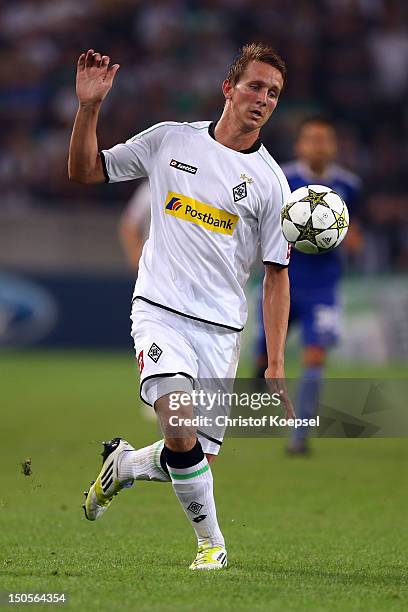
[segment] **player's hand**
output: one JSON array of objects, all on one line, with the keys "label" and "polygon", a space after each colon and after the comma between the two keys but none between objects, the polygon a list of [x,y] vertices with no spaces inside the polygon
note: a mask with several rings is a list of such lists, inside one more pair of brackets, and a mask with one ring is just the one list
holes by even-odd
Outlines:
[{"label": "player's hand", "polygon": [[116,64],[109,66],[110,59],[109,56],[101,55],[90,48],[86,53],[82,53],[78,59],[76,81],[76,92],[80,105],[86,105],[100,103],[105,98],[112,86],[113,80],[120,66]]},{"label": "player's hand", "polygon": [[296,415],[286,387],[285,376],[283,371],[270,368],[267,368],[264,375],[267,384],[271,394],[275,393],[279,395],[285,418],[288,419],[292,419],[296,418]]}]

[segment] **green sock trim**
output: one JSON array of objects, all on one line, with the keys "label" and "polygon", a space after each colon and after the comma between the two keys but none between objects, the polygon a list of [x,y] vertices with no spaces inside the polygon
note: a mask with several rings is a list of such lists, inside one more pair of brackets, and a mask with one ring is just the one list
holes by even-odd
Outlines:
[{"label": "green sock trim", "polygon": [[177,474],[170,472],[170,476],[176,480],[184,480],[193,478],[202,474],[209,470],[209,464],[206,465],[200,469],[194,472],[186,474]]},{"label": "green sock trim", "polygon": [[162,449],[164,445],[164,441],[162,440],[157,443],[157,447],[155,450],[153,457],[153,462],[155,466],[163,475],[167,477],[167,473],[163,470],[161,466],[159,457]]}]

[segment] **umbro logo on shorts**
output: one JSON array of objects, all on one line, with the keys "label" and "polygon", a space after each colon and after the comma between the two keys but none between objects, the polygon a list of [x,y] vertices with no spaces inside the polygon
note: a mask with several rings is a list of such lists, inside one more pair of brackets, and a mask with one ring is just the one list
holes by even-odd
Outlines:
[{"label": "umbro logo on shorts", "polygon": [[192,501],[188,507],[187,506],[187,510],[191,511],[193,513],[198,515],[200,512],[203,506],[204,505],[194,501]]},{"label": "umbro logo on shorts", "polygon": [[156,364],[159,359],[162,353],[162,350],[154,343],[153,343],[150,348],[148,352],[148,355]]},{"label": "umbro logo on shorts", "polygon": [[173,158],[170,162],[170,166],[177,169],[193,174],[196,174],[198,168],[178,161],[174,159]]},{"label": "umbro logo on shorts", "polygon": [[233,190],[234,201],[236,202],[246,197],[247,197],[247,190],[246,183],[245,181],[240,184],[234,187]]}]

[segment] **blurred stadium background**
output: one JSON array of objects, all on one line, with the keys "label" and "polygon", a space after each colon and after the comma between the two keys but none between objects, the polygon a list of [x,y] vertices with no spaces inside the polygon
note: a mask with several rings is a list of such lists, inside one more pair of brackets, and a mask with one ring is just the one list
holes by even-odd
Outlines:
[{"label": "blurred stadium background", "polygon": [[[118,221],[136,184],[104,185],[90,188],[68,182],[66,169],[69,138],[76,106],[74,83],[78,53],[93,46],[122,65],[104,106],[99,131],[99,145],[106,148],[161,120],[217,119],[222,103],[220,84],[239,45],[255,39],[273,44],[288,62],[289,78],[277,111],[262,138],[279,163],[291,159],[296,126],[305,115],[323,112],[335,118],[340,136],[340,162],[363,178],[366,191],[361,214],[365,240],[359,256],[347,257],[343,296],[345,307],[342,342],[330,358],[330,376],[406,376],[408,357],[408,200],[406,181],[408,154],[408,4],[402,0],[153,0],[0,0],[0,367],[2,420],[0,518],[0,590],[68,591],[77,610],[207,610],[210,596],[216,610],[407,610],[406,508],[407,492],[400,479],[407,459],[406,440],[314,440],[317,453],[301,466],[283,457],[283,440],[227,439],[222,460],[215,465],[219,515],[231,548],[231,567],[225,576],[187,576],[186,570],[194,545],[176,501],[166,487],[142,486],[143,505],[133,493],[118,499],[118,510],[95,526],[80,518],[81,490],[94,474],[100,440],[123,434],[136,444],[150,443],[156,434],[155,425],[134,415],[138,399],[137,375],[129,332],[130,299],[134,281],[118,242]],[[257,291],[263,270],[257,269],[248,287],[251,310],[240,373],[249,376],[252,370],[252,344]],[[293,336],[288,343],[288,372],[296,372],[299,351]],[[21,463],[33,469],[30,479],[21,473]]]}]

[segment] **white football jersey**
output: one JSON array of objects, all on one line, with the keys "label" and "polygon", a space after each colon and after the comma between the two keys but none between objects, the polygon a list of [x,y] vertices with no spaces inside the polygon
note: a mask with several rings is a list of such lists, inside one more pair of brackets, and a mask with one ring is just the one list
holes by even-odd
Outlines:
[{"label": "white football jersey", "polygon": [[208,121],[190,123],[168,122],[157,124],[123,143],[101,152],[106,178],[110,182],[125,181],[147,176],[150,183],[152,205],[150,234],[142,253],[134,297],[184,316],[237,331],[242,330],[247,318],[247,305],[243,290],[260,243],[262,262],[289,265],[288,245],[281,231],[280,214],[283,201],[289,196],[290,190],[284,174],[259,140],[245,152],[237,152],[217,142],[214,137],[214,124]]}]

